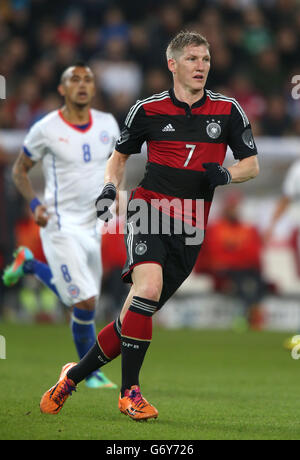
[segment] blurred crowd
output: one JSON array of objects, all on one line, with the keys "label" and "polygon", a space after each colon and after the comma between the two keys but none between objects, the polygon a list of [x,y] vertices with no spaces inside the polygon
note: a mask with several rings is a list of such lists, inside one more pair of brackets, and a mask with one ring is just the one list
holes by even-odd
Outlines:
[{"label": "blurred crowd", "polygon": [[[121,126],[130,107],[136,100],[168,89],[171,85],[171,78],[166,65],[165,50],[170,39],[182,29],[198,31],[208,39],[211,47],[212,65],[207,84],[207,88],[236,98],[246,111],[255,135],[279,137],[300,135],[300,103],[293,92],[292,78],[298,75],[300,84],[300,0],[115,0],[0,0],[0,74],[6,78],[6,100],[0,100],[0,129],[26,130],[39,119],[62,104],[57,88],[61,73],[68,66],[80,61],[90,65],[96,75],[97,93],[94,103],[95,108],[113,113]],[[213,277],[217,291],[239,295],[247,309],[252,308],[255,313],[267,286],[261,278],[260,262],[262,243],[255,229],[245,226],[234,213],[237,208],[231,201],[229,210],[227,206],[218,223],[210,231],[219,242],[217,253],[208,239],[201,259],[194,270],[199,273],[208,273]],[[37,258],[43,259],[38,232],[27,207],[12,185],[9,172],[13,156],[4,151],[0,135],[0,190],[1,194],[0,217],[0,269],[10,262],[13,249],[20,244],[29,245]],[[120,240],[119,258],[111,267],[111,257],[105,257],[111,245],[117,242],[104,237],[103,251],[105,291],[118,292],[107,283],[118,278],[125,258]],[[23,291],[22,304],[33,307],[32,290]],[[47,294],[41,299],[46,311],[52,308],[54,300]],[[4,287],[0,282],[0,318],[5,296]],[[253,287],[249,290],[249,281],[249,276]],[[113,299],[114,304],[119,304],[119,299]],[[248,253],[252,258],[244,260]],[[252,250],[245,251],[249,244]]]},{"label": "blurred crowd", "polygon": [[6,76],[7,88],[7,100],[0,105],[0,127],[5,128],[28,129],[33,123],[47,112],[56,108],[61,102],[56,90],[60,74],[65,67],[79,60],[89,63],[97,76],[98,95],[95,104],[97,108],[113,112],[121,125],[129,107],[138,99],[169,88],[172,82],[165,63],[165,49],[170,39],[181,29],[196,30],[206,36],[211,45],[212,67],[207,86],[211,89],[237,98],[247,112],[256,135],[277,136],[300,134],[300,113],[299,102],[291,97],[291,80],[293,75],[300,75],[299,49],[300,29],[300,0],[145,0],[83,0],[0,0],[0,74]]}]

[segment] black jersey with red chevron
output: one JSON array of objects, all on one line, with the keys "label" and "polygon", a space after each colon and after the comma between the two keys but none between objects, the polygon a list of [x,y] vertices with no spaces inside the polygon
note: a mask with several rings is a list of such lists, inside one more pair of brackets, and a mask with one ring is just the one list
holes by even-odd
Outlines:
[{"label": "black jersey with red chevron", "polygon": [[120,137],[116,145],[116,150],[121,153],[128,154],[140,153],[143,143],[147,143],[147,162],[145,175],[136,190],[135,197],[142,198],[149,202],[154,198],[166,198],[171,199],[175,197],[181,199],[203,199],[205,203],[205,224],[213,195],[206,177],[203,163],[212,162],[223,164],[228,146],[231,148],[234,158],[238,160],[257,154],[256,148],[249,121],[244,111],[235,99],[205,89],[203,97],[191,106],[177,99],[172,89],[136,102],[129,111]]}]

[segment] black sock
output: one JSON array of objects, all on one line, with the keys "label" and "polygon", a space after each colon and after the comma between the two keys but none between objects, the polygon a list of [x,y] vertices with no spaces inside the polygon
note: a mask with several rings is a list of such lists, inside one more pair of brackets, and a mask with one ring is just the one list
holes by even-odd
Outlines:
[{"label": "black sock", "polygon": [[[97,342],[95,344],[80,361],[77,365],[71,368],[67,375],[76,385],[86,378],[93,372],[97,370],[102,366],[106,364],[111,361],[104,355]],[[120,316],[115,320],[114,327],[116,332],[121,340],[121,325]]]},{"label": "black sock", "polygon": [[145,341],[139,341],[135,339],[122,338],[122,379],[121,396],[123,397],[126,389],[130,389],[132,385],[139,385],[139,375],[142,364],[150,343]]},{"label": "black sock", "polygon": [[97,342],[94,345],[80,361],[77,365],[71,368],[67,373],[67,377],[73,381],[76,385],[83,380],[93,372],[99,369],[103,365],[110,361],[104,355],[99,346]]}]

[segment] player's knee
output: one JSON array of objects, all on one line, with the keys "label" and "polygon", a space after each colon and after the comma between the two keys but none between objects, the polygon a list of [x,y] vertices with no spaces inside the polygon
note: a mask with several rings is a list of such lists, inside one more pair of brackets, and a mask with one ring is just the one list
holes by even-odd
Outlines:
[{"label": "player's knee", "polygon": [[143,265],[138,265],[134,270],[132,275],[133,283],[133,295],[137,296],[154,301],[158,301],[160,298],[163,283],[163,279],[162,270],[160,266],[156,264],[145,264]]},{"label": "player's knee", "polygon": [[96,306],[96,300],[93,296],[93,298],[87,299],[75,304],[74,306],[79,309],[89,311],[91,311],[95,310]]},{"label": "player's knee", "polygon": [[160,283],[155,284],[151,284],[151,281],[150,283],[146,283],[142,285],[137,287],[135,291],[135,295],[136,295],[143,298],[155,301],[158,301],[160,298],[162,287]]}]

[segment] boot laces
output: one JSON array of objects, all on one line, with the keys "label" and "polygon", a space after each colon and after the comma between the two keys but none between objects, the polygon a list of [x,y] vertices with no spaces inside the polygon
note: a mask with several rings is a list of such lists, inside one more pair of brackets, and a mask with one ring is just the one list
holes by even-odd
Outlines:
[{"label": "boot laces", "polygon": [[54,400],[59,406],[65,400],[66,396],[71,395],[73,391],[76,391],[76,387],[73,386],[66,380],[61,388],[57,394],[57,396],[56,394]]},{"label": "boot laces", "polygon": [[132,390],[129,396],[129,398],[133,401],[136,406],[142,408],[146,406],[146,403],[141,394],[140,391]]}]

